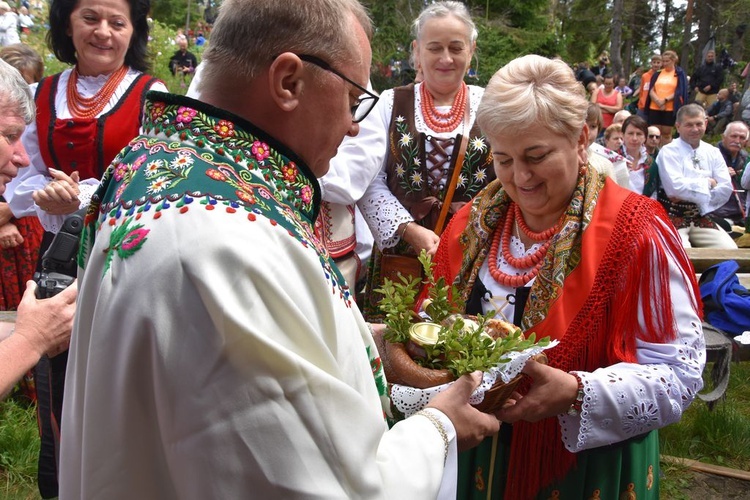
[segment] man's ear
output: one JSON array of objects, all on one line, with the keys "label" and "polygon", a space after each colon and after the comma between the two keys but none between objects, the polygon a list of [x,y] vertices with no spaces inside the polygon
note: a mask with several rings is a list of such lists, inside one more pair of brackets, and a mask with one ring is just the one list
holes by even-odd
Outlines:
[{"label": "man's ear", "polygon": [[300,100],[306,81],[304,78],[304,63],[294,54],[289,51],[278,56],[272,63],[268,71],[269,89],[271,98],[280,109],[284,111],[293,111],[300,104]]}]

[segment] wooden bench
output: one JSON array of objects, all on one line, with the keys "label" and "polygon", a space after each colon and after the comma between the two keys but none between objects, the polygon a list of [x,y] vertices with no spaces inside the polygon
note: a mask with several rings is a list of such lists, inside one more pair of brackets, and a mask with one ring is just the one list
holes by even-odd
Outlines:
[{"label": "wooden bench", "polygon": [[713,265],[729,260],[735,260],[739,265],[738,273],[750,273],[750,249],[726,249],[704,248],[685,248],[686,252],[688,256],[693,264],[696,273],[701,273]]}]

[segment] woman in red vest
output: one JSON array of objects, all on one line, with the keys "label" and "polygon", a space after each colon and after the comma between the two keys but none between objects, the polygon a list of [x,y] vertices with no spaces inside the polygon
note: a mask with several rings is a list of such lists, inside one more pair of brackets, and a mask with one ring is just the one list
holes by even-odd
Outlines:
[{"label": "woman in red vest", "polygon": [[[31,166],[21,173],[10,204],[14,217],[36,214],[46,231],[41,252],[45,251],[53,236],[61,227],[66,216],[87,205],[108,165],[138,132],[146,92],[150,90],[167,90],[163,83],[143,73],[147,70],[148,15],[151,0],[53,0],[50,6],[48,42],[59,60],[75,66],[58,74],[45,78],[34,88],[37,111],[36,121],[27,127],[22,139],[31,161]],[[56,466],[55,459],[62,400],[63,381],[67,357],[67,352],[48,360],[43,358],[35,373],[39,405],[42,445],[40,453],[39,485],[43,498],[57,496]]]},{"label": "woman in red vest", "polygon": [[657,429],[677,420],[701,388],[705,354],[698,303],[700,298],[693,270],[667,214],[656,201],[630,191],[599,175],[587,162],[588,128],[584,123],[587,107],[583,89],[565,63],[531,55],[510,62],[489,80],[476,119],[491,145],[497,178],[456,214],[440,239],[434,275],[458,286],[467,314],[499,314],[538,338],[549,336],[560,343],[548,351],[549,365],[529,361],[523,370],[531,377],[521,387],[515,404],[496,414],[504,423],[499,434],[459,456],[459,499],[621,498],[628,494],[641,500],[659,498],[659,457]]}]

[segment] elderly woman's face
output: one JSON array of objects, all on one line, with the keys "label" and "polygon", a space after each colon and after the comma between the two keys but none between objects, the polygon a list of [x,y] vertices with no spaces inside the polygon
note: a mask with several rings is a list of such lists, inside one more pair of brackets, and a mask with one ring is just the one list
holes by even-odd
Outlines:
[{"label": "elderly woman's face", "polygon": [[540,231],[552,226],[568,205],[577,182],[579,167],[585,163],[588,143],[588,128],[584,128],[577,140],[573,140],[542,127],[535,127],[517,131],[506,131],[500,135],[488,137],[492,149],[496,174],[511,199],[519,205],[527,223],[533,230]]},{"label": "elderly woman's face", "polygon": [[622,132],[612,132],[609,137],[605,139],[605,146],[609,149],[615,151],[619,150],[620,146],[622,146],[624,140]]},{"label": "elderly woman's face", "polygon": [[453,15],[440,18],[432,18],[424,23],[419,40],[415,42],[417,53],[417,59],[422,70],[423,80],[431,92],[441,94],[451,94],[458,90],[470,66],[474,48],[470,41],[470,34],[467,25]]},{"label": "elderly woman's face", "polygon": [[114,72],[122,66],[133,34],[133,26],[130,14],[130,6],[126,0],[80,0],[71,14],[68,35],[72,38],[76,53],[79,74],[93,76]]}]

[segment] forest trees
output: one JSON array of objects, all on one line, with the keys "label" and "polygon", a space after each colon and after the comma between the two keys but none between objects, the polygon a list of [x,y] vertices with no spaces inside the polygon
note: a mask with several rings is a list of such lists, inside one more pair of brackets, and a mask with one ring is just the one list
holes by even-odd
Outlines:
[{"label": "forest trees", "polygon": [[[464,0],[471,11],[479,32],[476,55],[472,65],[472,75],[476,74],[475,84],[484,85],[497,69],[515,57],[531,53],[552,57],[557,55],[572,64],[581,61],[595,62],[599,53],[609,50],[614,69],[628,76],[639,64],[647,66],[652,53],[672,49],[682,56],[679,64],[689,73],[700,63],[707,43],[714,43],[719,57],[724,48],[738,64],[732,71],[738,75],[748,58],[750,38],[745,36],[750,18],[750,0]],[[413,79],[413,73],[392,74],[391,67],[409,68],[411,36],[411,23],[430,0],[362,0],[371,13],[376,29],[372,43],[373,53],[373,86],[380,90]],[[189,5],[193,22],[200,20],[205,2],[220,3],[219,0],[152,0],[152,14],[155,19],[174,28],[184,27]]]}]

